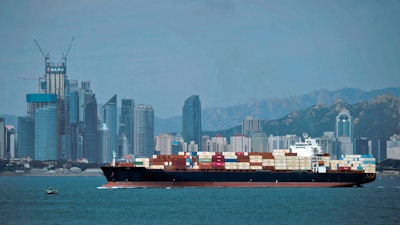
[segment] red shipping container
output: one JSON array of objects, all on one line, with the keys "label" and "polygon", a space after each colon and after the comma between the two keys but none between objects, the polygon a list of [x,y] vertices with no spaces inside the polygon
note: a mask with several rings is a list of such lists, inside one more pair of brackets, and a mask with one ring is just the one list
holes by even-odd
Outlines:
[{"label": "red shipping container", "polygon": [[250,162],[250,158],[247,156],[238,156],[237,159],[238,162]]},{"label": "red shipping container", "polygon": [[351,167],[339,167],[339,170],[346,171],[351,170]]},{"label": "red shipping container", "polygon": [[215,166],[220,166],[224,167],[225,165],[225,163],[223,162],[212,162],[212,166],[214,167]]},{"label": "red shipping container", "polygon": [[276,168],[273,166],[263,166],[263,168],[262,166],[263,170],[273,170]]}]

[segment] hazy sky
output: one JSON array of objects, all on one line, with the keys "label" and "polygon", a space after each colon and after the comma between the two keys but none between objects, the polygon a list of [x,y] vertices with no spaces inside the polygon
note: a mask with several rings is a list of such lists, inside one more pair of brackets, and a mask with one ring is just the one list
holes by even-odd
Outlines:
[{"label": "hazy sky", "polygon": [[400,86],[400,1],[338,0],[285,0],[235,1],[225,0],[191,1],[187,0],[119,1],[84,0],[80,1],[29,0],[0,0],[0,113],[20,115],[26,114],[25,94],[37,92],[38,86],[36,80],[20,80],[16,77],[34,77],[44,74],[44,59],[32,39],[37,39],[43,49],[50,54],[50,61],[59,62],[74,35],[75,39],[68,57],[67,75],[69,79],[81,81],[89,80],[99,103],[104,103],[116,93],[119,106],[122,98],[134,98],[136,104],[149,104],[154,107],[156,116],[163,118],[180,115],[185,99],[194,94],[199,94],[203,107],[230,106],[246,102],[251,98],[264,99],[276,97],[281,98],[308,93],[319,88],[334,90],[344,87],[353,87],[367,90]]}]

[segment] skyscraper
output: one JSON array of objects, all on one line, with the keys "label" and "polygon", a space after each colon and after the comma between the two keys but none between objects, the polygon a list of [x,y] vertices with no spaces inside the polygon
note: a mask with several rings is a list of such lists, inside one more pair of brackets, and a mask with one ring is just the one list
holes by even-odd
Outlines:
[{"label": "skyscraper", "polygon": [[88,81],[81,82],[81,87],[79,91],[79,108],[78,112],[79,116],[78,129],[78,135],[82,141],[82,149],[77,149],[77,156],[85,158],[92,162],[100,162],[100,151],[98,147],[98,139],[97,141],[98,133],[97,104],[97,100],[95,95],[90,88],[90,82]]},{"label": "skyscraper", "polygon": [[34,160],[57,160],[57,133],[58,127],[57,112],[57,105],[48,105],[38,109],[34,111],[35,129],[35,155]]},{"label": "skyscraper", "polygon": [[341,144],[341,154],[353,154],[352,145],[352,140],[353,136],[352,129],[352,121],[350,113],[347,109],[342,109],[336,117],[335,130],[335,134],[337,139]]},{"label": "skyscraper", "polygon": [[103,105],[103,122],[107,125],[110,135],[111,156],[109,157],[112,157],[112,153],[113,151],[117,151],[117,95],[114,95],[107,103]]},{"label": "skyscraper", "polygon": [[57,95],[58,126],[58,130],[57,143],[58,154],[60,158],[68,158],[68,150],[67,143],[70,139],[68,132],[69,128],[69,97],[68,92],[66,89],[67,87],[66,62],[56,63],[46,61],[45,72],[45,93],[49,94],[53,94]]},{"label": "skyscraper", "polygon": [[134,108],[134,142],[133,140],[134,145],[134,155],[137,157],[151,157],[153,154],[155,149],[154,146],[154,111],[151,105],[140,105]]},{"label": "skyscraper", "polygon": [[[70,151],[71,159],[74,160],[82,157],[81,153],[78,158],[78,153],[79,151],[80,153],[78,139],[79,140],[78,136],[79,116],[79,88],[75,86],[72,88],[71,86],[70,98],[70,102],[69,100],[70,108],[69,106],[70,112],[70,117],[69,121],[70,135],[71,139],[70,140]],[[73,82],[75,83],[70,83],[76,85],[77,85],[77,82]]]},{"label": "skyscraper", "polygon": [[[57,106],[58,102],[56,94],[49,94],[38,93],[34,94],[26,94],[27,110],[27,118],[20,118],[20,142],[19,146],[21,147],[19,156],[24,157],[28,156],[36,160],[44,160],[57,159],[58,152],[57,148],[58,140],[58,124]],[[45,116],[49,116],[49,120],[46,120]],[[56,119],[56,125],[52,120]],[[53,146],[55,142],[55,152]],[[51,154],[56,154],[56,158]]]},{"label": "skyscraper", "polygon": [[107,163],[112,161],[113,157],[113,152],[111,149],[111,144],[110,142],[111,138],[109,130],[107,126],[107,124],[103,123],[103,124],[99,131],[98,139],[99,143],[98,145],[99,147],[99,151],[98,158],[96,161],[103,163]]},{"label": "skyscraper", "polygon": [[185,100],[185,101],[182,112],[182,120],[183,118],[182,125],[183,125],[182,130],[182,134],[183,138],[186,143],[191,143],[189,142],[194,141],[196,144],[201,145],[201,103],[198,95],[194,95]]},{"label": "skyscraper", "polygon": [[6,140],[6,137],[5,122],[4,118],[0,118],[0,158],[4,158],[5,156],[6,142],[5,144]]},{"label": "skyscraper", "polygon": [[121,114],[119,122],[119,134],[126,137],[127,145],[127,153],[133,154],[132,146],[133,148],[133,114],[135,106],[134,101],[133,99],[125,99],[125,98],[121,100]]},{"label": "skyscraper", "polygon": [[98,122],[97,117],[97,103],[95,95],[90,93],[90,94],[85,95],[83,107],[83,117],[82,126],[80,129],[80,134],[82,137],[82,156],[87,159],[91,162],[99,162],[99,151],[97,147],[97,126]]},{"label": "skyscraper", "polygon": [[19,137],[18,146],[18,155],[17,157],[21,158],[28,157],[32,159],[34,159],[35,149],[35,126],[34,119],[29,117],[18,117],[18,139]]}]

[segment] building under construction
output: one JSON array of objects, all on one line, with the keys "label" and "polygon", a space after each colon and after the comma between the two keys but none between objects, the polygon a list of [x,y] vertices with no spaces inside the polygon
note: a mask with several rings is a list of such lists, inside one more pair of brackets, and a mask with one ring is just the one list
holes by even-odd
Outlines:
[{"label": "building under construction", "polygon": [[57,97],[58,126],[57,139],[57,150],[58,158],[64,158],[71,159],[71,133],[69,125],[69,88],[67,76],[67,57],[72,45],[73,38],[66,52],[67,53],[63,53],[61,62],[57,63],[51,62],[49,60],[49,53],[45,53],[36,40],[34,40],[36,44],[43,56],[45,60],[45,70],[44,77],[39,79],[39,92],[47,94],[55,94]]}]

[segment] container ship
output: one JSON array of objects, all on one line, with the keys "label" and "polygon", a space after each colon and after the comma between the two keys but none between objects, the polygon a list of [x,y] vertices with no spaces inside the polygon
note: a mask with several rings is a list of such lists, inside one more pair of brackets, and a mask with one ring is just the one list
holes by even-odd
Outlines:
[{"label": "container ship", "polygon": [[376,171],[375,158],[371,155],[343,155],[337,160],[333,160],[328,153],[322,153],[320,148],[313,139],[306,137],[305,142],[299,142],[287,149],[281,149],[270,152],[180,152],[176,155],[155,155],[150,158],[136,158],[128,162],[116,162],[115,155],[112,163],[101,167],[107,181],[102,188],[135,188],[158,187],[344,187],[361,186],[366,183],[373,182],[376,177]]}]

